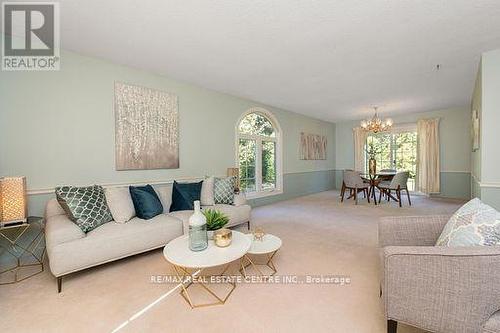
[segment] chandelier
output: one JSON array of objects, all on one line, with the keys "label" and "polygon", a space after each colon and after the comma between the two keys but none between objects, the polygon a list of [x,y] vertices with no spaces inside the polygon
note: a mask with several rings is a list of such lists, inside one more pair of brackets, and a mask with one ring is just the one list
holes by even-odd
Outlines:
[{"label": "chandelier", "polygon": [[393,123],[392,119],[389,118],[384,121],[380,118],[379,119],[377,111],[378,107],[374,107],[374,115],[371,119],[367,120],[363,120],[360,124],[363,129],[367,131],[376,133],[386,131],[390,129],[392,127]]}]

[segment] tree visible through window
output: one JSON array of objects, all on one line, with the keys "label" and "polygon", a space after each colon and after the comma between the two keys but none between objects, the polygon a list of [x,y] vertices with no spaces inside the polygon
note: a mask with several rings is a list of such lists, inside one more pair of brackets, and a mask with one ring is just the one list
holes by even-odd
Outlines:
[{"label": "tree visible through window", "polygon": [[[405,132],[393,133],[388,133],[386,132],[374,134],[370,134],[367,139],[367,144],[373,144],[380,153],[376,155],[377,165],[377,170],[379,171],[385,169],[394,169],[398,171],[410,171],[410,176],[408,182],[409,190],[415,190],[415,181],[417,165],[417,131],[403,131]],[[368,172],[368,155],[365,159],[366,163],[364,171]]]},{"label": "tree visible through window", "polygon": [[257,194],[263,192],[270,192],[279,189],[278,155],[279,143],[279,139],[277,129],[273,123],[265,113],[261,111],[255,111],[245,115],[238,125],[238,162],[240,170],[240,187],[244,192]]}]

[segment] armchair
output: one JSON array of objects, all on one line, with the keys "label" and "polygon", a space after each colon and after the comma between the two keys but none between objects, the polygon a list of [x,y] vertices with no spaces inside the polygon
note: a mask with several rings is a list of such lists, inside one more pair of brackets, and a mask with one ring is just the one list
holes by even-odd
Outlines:
[{"label": "armchair", "polygon": [[388,321],[388,333],[395,333],[399,322],[434,332],[500,332],[500,246],[484,247],[438,247],[434,245],[449,217],[442,216],[402,217],[385,217],[379,221],[379,242],[381,249],[381,294],[385,307],[385,314]]}]

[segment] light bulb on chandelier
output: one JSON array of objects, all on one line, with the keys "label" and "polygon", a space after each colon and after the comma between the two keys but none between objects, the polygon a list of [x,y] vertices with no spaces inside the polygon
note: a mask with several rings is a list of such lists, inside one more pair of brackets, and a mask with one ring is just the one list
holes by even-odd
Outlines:
[{"label": "light bulb on chandelier", "polygon": [[374,107],[374,116],[370,119],[361,121],[360,125],[364,130],[376,133],[389,130],[392,127],[393,123],[392,119],[389,118],[384,121],[378,117],[378,107]]}]

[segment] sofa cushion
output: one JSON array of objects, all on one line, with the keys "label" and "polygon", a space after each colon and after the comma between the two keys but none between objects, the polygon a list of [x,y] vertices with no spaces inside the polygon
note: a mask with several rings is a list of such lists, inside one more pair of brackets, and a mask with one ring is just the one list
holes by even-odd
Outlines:
[{"label": "sofa cushion", "polygon": [[233,204],[234,200],[234,194],[236,179],[233,175],[233,177],[221,178],[215,178],[214,183],[214,196],[215,204]]},{"label": "sofa cushion", "polygon": [[194,211],[192,210],[185,210],[181,211],[177,211],[171,212],[167,215],[177,218],[183,222],[188,222],[190,217],[194,214]]},{"label": "sofa cushion", "polygon": [[83,232],[88,232],[98,227],[99,226],[112,220],[112,215],[107,205],[103,187],[96,185],[93,186],[83,187],[68,186],[56,187],[55,192],[58,201],[69,217]]},{"label": "sofa cushion", "polygon": [[479,199],[475,198],[465,204],[453,215],[445,226],[441,234],[436,243],[437,246],[477,246],[500,245],[500,220],[498,220],[498,212],[493,208],[481,202]]},{"label": "sofa cushion", "polygon": [[[220,211],[224,214],[229,217],[229,222],[225,227],[236,225],[250,221],[251,206],[245,205],[236,206],[224,204],[216,204],[210,208]],[[203,208],[208,208],[207,206]]]},{"label": "sofa cushion", "polygon": [[240,192],[240,193],[234,195],[233,205],[235,206],[239,206],[244,205],[247,203],[246,196],[244,193]]},{"label": "sofa cushion", "polygon": [[172,200],[172,184],[167,184],[169,185],[155,186],[154,188],[159,197],[163,207],[163,212],[164,214],[168,214],[169,212]]},{"label": "sofa cushion", "polygon": [[48,219],[54,216],[61,215],[67,215],[66,213],[57,200],[58,199],[50,199],[47,203],[45,209],[45,219]]},{"label": "sofa cushion", "polygon": [[[85,233],[73,222],[69,218],[59,205],[56,199],[51,199],[47,204],[46,211],[45,236],[47,248],[63,243],[79,239],[85,237]],[[49,215],[49,211],[54,210],[57,205],[62,212],[62,214],[53,215]]]},{"label": "sofa cushion", "polygon": [[129,190],[133,203],[137,217],[148,220],[158,215],[163,213],[163,207],[161,202],[157,194],[151,185],[141,186],[142,187],[129,186]]},{"label": "sofa cushion", "polygon": [[176,211],[189,210],[194,210],[194,201],[199,201],[201,193],[202,182],[190,183],[179,183],[174,181],[172,192],[172,203],[170,207],[170,212]]},{"label": "sofa cushion", "polygon": [[157,248],[163,247],[171,240],[182,235],[183,231],[181,221],[173,217],[161,214],[149,220],[145,220],[135,217],[126,223],[109,222],[87,233],[86,237],[54,246],[47,249],[49,257],[49,262],[51,270],[54,275],[59,276],[117,259]]},{"label": "sofa cushion", "polygon": [[213,205],[215,204],[214,197],[214,182],[215,178],[213,176],[209,177],[206,177],[203,181],[201,189],[200,202],[202,206],[208,206]]},{"label": "sofa cushion", "polygon": [[135,210],[133,202],[128,187],[114,187],[112,188],[105,188],[105,194],[107,203],[113,217],[113,220],[118,223],[124,223],[128,221],[135,216]]},{"label": "sofa cushion", "polygon": [[[250,221],[251,206],[247,205],[236,206],[223,204],[218,204],[211,206],[203,206],[202,210],[208,209],[212,209],[217,210],[221,212],[226,215],[229,219],[229,223],[225,227],[233,226],[244,223]],[[169,213],[168,215],[177,218],[183,222],[184,233],[187,234],[189,230],[189,218],[194,212],[191,210],[186,210],[182,211],[177,211]]]}]

